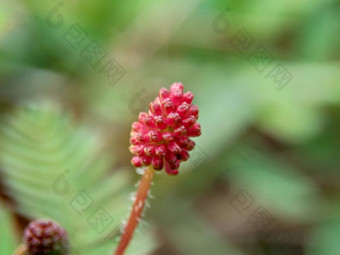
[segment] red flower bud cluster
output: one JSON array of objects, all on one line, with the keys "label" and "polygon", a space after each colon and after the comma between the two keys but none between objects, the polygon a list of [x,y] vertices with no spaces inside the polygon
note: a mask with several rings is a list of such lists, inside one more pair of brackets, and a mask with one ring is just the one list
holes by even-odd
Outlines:
[{"label": "red flower bud cluster", "polygon": [[69,245],[68,236],[66,232],[63,228],[53,221],[49,220],[35,220],[30,223],[26,228],[24,232],[24,242],[27,248],[27,255],[48,255],[52,254],[59,255],[65,255],[69,254]]},{"label": "red flower bud cluster", "polygon": [[138,122],[133,122],[130,140],[131,145],[129,149],[135,155],[130,162],[136,167],[147,166],[151,164],[156,170],[160,170],[164,167],[166,172],[171,175],[176,175],[181,161],[186,161],[189,157],[189,152],[194,148],[195,144],[189,137],[198,137],[201,133],[201,126],[197,122],[199,110],[196,105],[191,104],[194,98],[193,93],[189,92],[183,93],[183,85],[180,83],[174,83],[168,91],[165,87],[159,90],[159,95],[150,105],[148,113],[142,112],[139,115]]}]

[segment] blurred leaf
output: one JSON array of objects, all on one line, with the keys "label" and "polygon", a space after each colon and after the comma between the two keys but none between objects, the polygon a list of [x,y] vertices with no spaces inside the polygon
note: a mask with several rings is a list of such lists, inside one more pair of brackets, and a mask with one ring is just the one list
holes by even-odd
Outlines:
[{"label": "blurred leaf", "polygon": [[311,234],[311,238],[309,239],[308,246],[308,252],[305,254],[312,255],[331,255],[340,254],[340,244],[339,240],[340,232],[340,219],[339,218],[332,220],[328,220],[315,227]]},{"label": "blurred leaf", "polygon": [[281,105],[277,104],[270,107],[265,107],[259,114],[259,121],[258,125],[267,133],[272,134],[279,135],[281,139],[290,142],[300,142],[304,141],[313,137],[321,131],[324,125],[324,123],[321,113],[320,115],[316,109],[311,109],[307,107],[299,106],[301,107],[296,107],[296,105]]},{"label": "blurred leaf", "polygon": [[[126,175],[121,171],[110,173],[109,169],[112,164],[107,154],[102,151],[98,137],[89,132],[85,129],[75,125],[68,114],[64,113],[51,103],[44,103],[37,105],[30,105],[15,110],[6,120],[0,129],[1,141],[0,145],[1,159],[3,169],[4,183],[8,189],[8,195],[16,201],[18,212],[32,219],[46,217],[57,220],[69,232],[73,254],[105,254],[114,249],[122,219],[127,215],[130,206],[129,195],[131,185]],[[151,250],[154,244],[150,242],[146,247],[145,252]],[[113,231],[116,235],[110,236]]]},{"label": "blurred leaf", "polygon": [[204,255],[208,254],[221,255],[242,255],[243,253],[231,244],[218,235],[218,234],[204,219],[199,216],[196,211],[190,208],[187,202],[177,197],[173,197],[174,201],[167,200],[163,203],[162,210],[157,212],[164,216],[169,209],[170,204],[175,203],[176,207],[171,207],[171,214],[167,214],[166,218],[162,220],[163,229],[167,229],[164,234],[168,240],[172,243],[175,248],[176,252],[175,254],[188,255]]},{"label": "blurred leaf", "polygon": [[314,12],[309,15],[305,22],[304,27],[301,31],[299,35],[300,39],[299,46],[305,58],[310,59],[324,60],[331,59],[339,53],[340,33],[339,25],[340,19],[340,10],[338,2],[334,1],[325,1],[321,9],[320,6],[315,8]]},{"label": "blurred leaf", "polygon": [[246,146],[240,146],[235,152],[230,155],[230,177],[238,184],[240,189],[243,189],[252,196],[257,204],[261,204],[271,212],[281,218],[290,220],[307,221],[315,220],[319,213],[316,206],[319,201],[318,191],[311,180],[296,171],[285,164],[267,156],[262,152]]}]

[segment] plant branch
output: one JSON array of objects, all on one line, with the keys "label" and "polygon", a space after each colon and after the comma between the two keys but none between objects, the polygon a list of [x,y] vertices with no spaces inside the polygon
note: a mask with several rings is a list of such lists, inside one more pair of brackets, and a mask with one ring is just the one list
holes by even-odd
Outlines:
[{"label": "plant branch", "polygon": [[151,184],[153,176],[155,171],[151,165],[146,168],[138,189],[137,192],[135,201],[133,205],[129,220],[125,228],[121,238],[120,242],[116,251],[114,255],[123,255],[131,239],[140,219]]},{"label": "plant branch", "polygon": [[13,255],[26,255],[27,249],[26,245],[25,244],[21,244],[14,252]]}]

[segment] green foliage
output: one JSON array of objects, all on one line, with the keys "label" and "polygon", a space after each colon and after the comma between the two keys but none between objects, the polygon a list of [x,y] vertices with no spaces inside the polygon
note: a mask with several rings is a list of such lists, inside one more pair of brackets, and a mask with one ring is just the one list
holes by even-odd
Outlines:
[{"label": "green foliage", "polygon": [[[115,247],[116,241],[105,241],[105,237],[112,234],[111,240],[116,240],[121,220],[126,219],[131,202],[127,200],[134,188],[132,178],[138,179],[129,162],[131,158],[128,148],[131,124],[137,117],[138,111],[147,111],[149,101],[154,99],[159,88],[180,80],[195,96],[194,103],[200,107],[200,121],[203,135],[194,139],[199,148],[191,152],[191,160],[181,165],[180,175],[173,179],[162,173],[156,177],[152,192],[156,199],[150,201],[152,208],[148,211],[146,220],[156,227],[160,248],[153,253],[162,255],[221,254],[278,254],[335,255],[339,253],[339,217],[340,191],[339,184],[340,72],[339,52],[340,39],[339,24],[340,12],[338,0],[286,1],[189,0],[141,1],[69,1],[60,6],[59,2],[2,0],[0,11],[0,158],[1,182],[5,184],[4,192],[17,203],[13,210],[30,218],[51,217],[61,222],[71,233],[75,254],[106,254]],[[265,239],[266,233],[244,229],[249,216],[236,213],[230,202],[240,188],[245,190],[255,199],[254,206],[263,205],[278,222],[295,237],[283,248],[279,241]],[[14,248],[14,228],[10,222],[11,208],[1,208],[0,226],[5,228],[0,240],[0,253],[9,254]],[[115,220],[107,230],[99,234],[90,227],[87,220],[98,206],[104,208]],[[131,248],[130,254],[148,253],[156,244],[148,226],[139,231]],[[106,75],[100,72],[103,65],[112,57],[128,71],[114,86],[110,86]],[[273,62],[261,73],[250,63],[249,58],[258,46],[262,46],[274,56]],[[80,217],[70,204],[71,199],[81,190],[85,190],[93,199],[94,205]],[[277,84],[267,75],[279,62],[292,74],[293,78],[281,91],[276,90]],[[98,42],[108,54],[95,66],[89,64],[81,53],[93,41]],[[74,49],[65,39],[64,35],[73,24],[79,24],[89,36]],[[240,29],[245,29],[255,40],[250,47],[241,50],[230,41]],[[54,29],[46,25],[46,15],[57,6],[65,22],[62,27]],[[219,14],[224,14],[230,27],[223,33],[217,33],[212,24]],[[59,195],[51,187],[60,176],[71,186],[66,195]],[[43,98],[52,98],[61,108],[52,103],[36,104]],[[229,185],[222,194],[216,191],[216,183]],[[200,164],[202,150],[208,157]],[[276,247],[280,252],[272,252],[268,247]],[[9,241],[2,247],[2,238]],[[70,112],[75,112],[76,122]]]},{"label": "green foliage", "polygon": [[319,195],[311,180],[300,174],[291,167],[281,162],[275,158],[269,158],[262,152],[248,146],[240,147],[235,152],[231,153],[229,162],[230,176],[239,187],[245,190],[251,194],[256,194],[255,200],[257,204],[261,204],[272,213],[292,221],[297,220],[304,222],[312,221],[316,219],[320,216],[317,206]]},{"label": "green foliage", "polygon": [[[0,128],[1,142],[0,146],[3,181],[9,195],[16,203],[16,212],[31,219],[47,217],[56,220],[67,230],[70,237],[73,254],[104,254],[114,250],[119,233],[119,228],[123,219],[127,216],[130,205],[129,195],[132,190],[130,182],[126,175],[121,171],[109,172],[112,163],[106,152],[101,149],[99,137],[75,124],[70,115],[64,112],[52,103],[43,103],[39,105],[26,105],[18,107],[6,119]],[[145,253],[154,246],[151,239],[140,252]],[[10,242],[8,247],[13,247]],[[135,249],[132,244],[131,250]]]},{"label": "green foliage", "polygon": [[308,249],[309,254],[314,255],[328,255],[339,254],[340,250],[338,237],[340,234],[340,222],[339,218],[335,218],[337,219],[332,219],[325,222],[316,227],[314,231],[311,233],[311,237]]},{"label": "green foliage", "polygon": [[18,242],[15,238],[14,228],[11,224],[11,217],[7,210],[0,206],[0,230],[1,228],[0,235],[1,244],[0,247],[0,254],[12,254],[16,247]]}]

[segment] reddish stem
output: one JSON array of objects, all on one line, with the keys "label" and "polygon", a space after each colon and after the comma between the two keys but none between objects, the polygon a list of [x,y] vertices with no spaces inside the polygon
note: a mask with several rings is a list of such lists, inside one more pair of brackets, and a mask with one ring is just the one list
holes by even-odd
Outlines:
[{"label": "reddish stem", "polygon": [[146,168],[146,169],[143,176],[136,194],[136,199],[133,206],[130,216],[129,220],[125,228],[118,247],[115,253],[115,255],[123,255],[133,235],[134,231],[137,226],[143,210],[147,196],[148,196],[148,192],[150,188],[152,179],[155,171],[154,170],[152,166],[150,166]]},{"label": "reddish stem", "polygon": [[25,255],[27,253],[27,249],[26,245],[22,244],[20,244],[20,246],[14,251],[13,255]]}]

